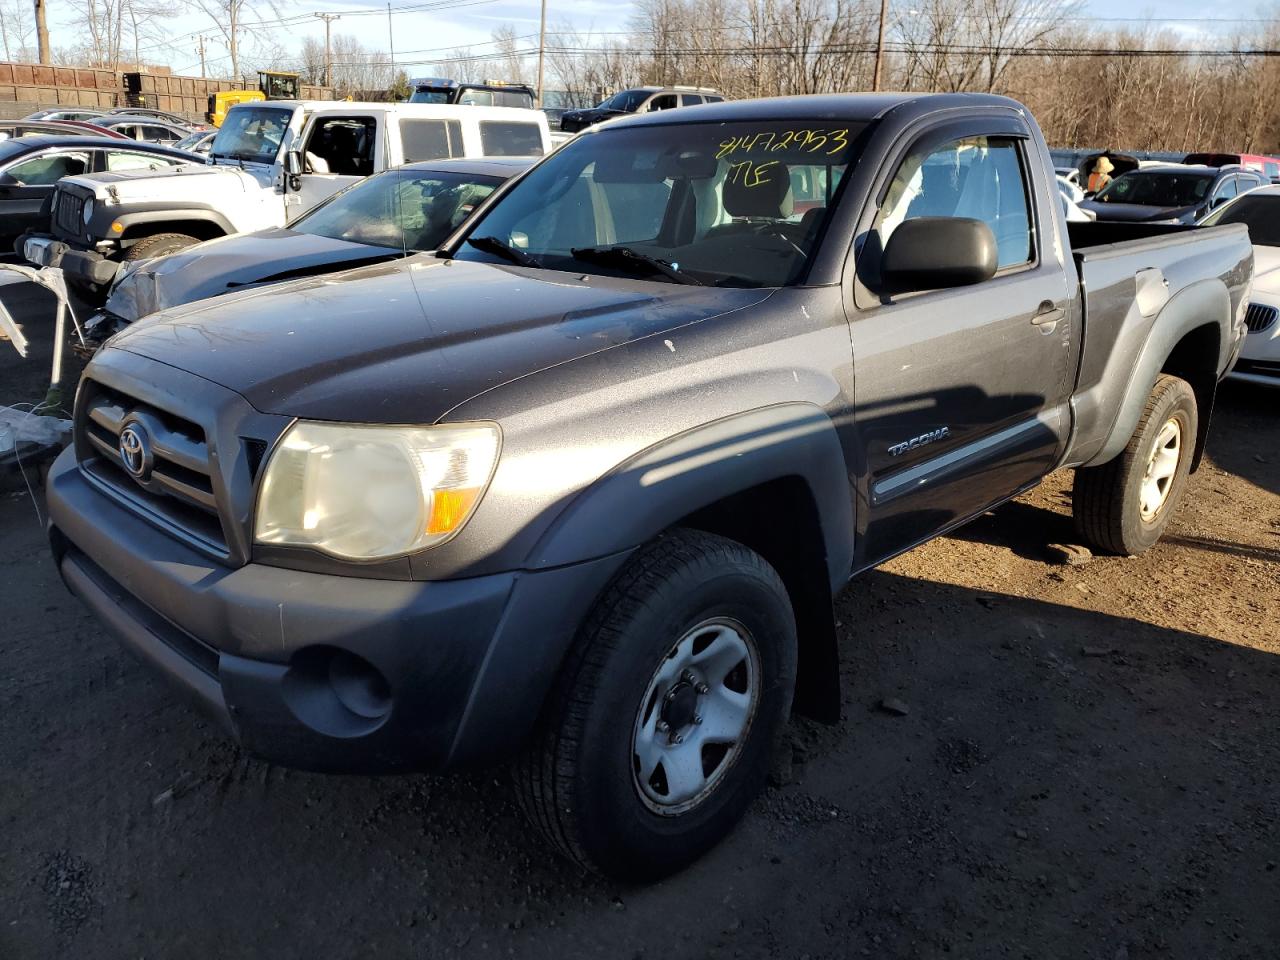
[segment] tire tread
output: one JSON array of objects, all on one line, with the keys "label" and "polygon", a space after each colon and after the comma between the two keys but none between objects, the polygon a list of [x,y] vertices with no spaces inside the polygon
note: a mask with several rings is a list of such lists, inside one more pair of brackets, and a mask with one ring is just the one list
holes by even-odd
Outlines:
[{"label": "tire tread", "polygon": [[726,538],[690,529],[679,529],[663,535],[640,549],[602,592],[581,627],[558,676],[529,747],[516,759],[513,769],[517,800],[526,815],[560,853],[589,871],[597,868],[578,839],[576,823],[585,811],[575,809],[574,786],[577,777],[576,752],[597,686],[591,681],[606,668],[610,653],[624,641],[624,633],[614,625],[629,622],[652,604],[671,569],[709,563],[750,563],[782,587],[775,571],[759,555]]}]

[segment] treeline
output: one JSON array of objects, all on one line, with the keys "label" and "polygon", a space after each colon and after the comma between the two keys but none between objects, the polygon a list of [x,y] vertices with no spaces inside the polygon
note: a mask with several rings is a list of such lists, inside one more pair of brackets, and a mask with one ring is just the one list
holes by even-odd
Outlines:
[{"label": "treeline", "polygon": [[[1280,152],[1280,57],[1256,55],[1256,51],[1280,52],[1280,21],[1257,19],[1248,38],[1153,30],[1106,30],[1069,0],[902,0],[889,7],[881,88],[927,91],[981,91],[1013,95],[1033,109],[1051,144],[1126,148],[1139,150]],[[679,83],[714,87],[734,98],[872,89],[879,29],[880,0],[642,0],[626,34],[585,34],[559,28],[548,43],[549,85],[557,84],[576,101],[642,83]],[[528,77],[529,59],[522,56],[515,67]]]}]

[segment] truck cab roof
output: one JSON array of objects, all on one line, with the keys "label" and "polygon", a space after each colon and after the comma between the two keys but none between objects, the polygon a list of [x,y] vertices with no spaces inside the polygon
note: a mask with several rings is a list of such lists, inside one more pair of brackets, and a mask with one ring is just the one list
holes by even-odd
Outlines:
[{"label": "truck cab roof", "polygon": [[708,123],[754,121],[836,119],[868,123],[900,109],[921,115],[934,113],[941,109],[1002,109],[1025,114],[1025,108],[1015,100],[997,95],[977,94],[860,93],[856,94],[830,94],[715,102],[688,109],[659,111],[623,116],[610,123],[610,128],[626,125],[703,124]]}]

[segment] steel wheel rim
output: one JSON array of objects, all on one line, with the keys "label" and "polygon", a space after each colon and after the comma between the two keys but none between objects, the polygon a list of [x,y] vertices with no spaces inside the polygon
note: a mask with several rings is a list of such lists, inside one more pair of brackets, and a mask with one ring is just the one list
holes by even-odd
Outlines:
[{"label": "steel wheel rim", "polygon": [[690,629],[672,646],[651,677],[636,712],[631,749],[633,780],[639,798],[651,811],[664,816],[678,816],[700,805],[722,782],[739,757],[748,738],[760,698],[760,658],[754,638],[741,622],[728,618],[712,618]]},{"label": "steel wheel rim", "polygon": [[1160,429],[1148,461],[1139,493],[1141,517],[1149,523],[1155,519],[1167,503],[1182,455],[1182,428],[1178,417],[1171,417]]}]

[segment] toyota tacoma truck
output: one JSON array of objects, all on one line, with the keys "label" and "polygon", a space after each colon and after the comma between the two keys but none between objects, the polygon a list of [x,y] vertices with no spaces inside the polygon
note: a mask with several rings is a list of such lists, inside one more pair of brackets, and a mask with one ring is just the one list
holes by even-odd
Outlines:
[{"label": "toyota tacoma truck", "polygon": [[170,254],[203,241],[232,234],[285,226],[333,194],[373,174],[405,163],[451,157],[539,156],[551,150],[549,127],[542,111],[504,107],[304,101],[267,101],[234,105],[216,134],[205,165],[188,165],[160,171],[102,173],[65,177],[57,183],[50,205],[50,233],[26,233],[16,244],[17,252],[33,265],[60,267],[76,287],[82,306],[100,307],[122,263]]},{"label": "toyota tacoma truck", "polygon": [[729,832],[766,780],[772,744],[792,712],[834,721],[841,702],[832,597],[854,577],[1071,467],[1078,533],[1098,550],[1137,555],[1158,541],[1202,455],[1216,389],[1243,339],[1253,260],[1247,228],[1065,223],[1042,133],[1021,104],[995,96],[876,94],[743,101],[627,118],[586,133],[497,190],[436,253],[163,310],[115,335],[85,369],[75,402],[74,441],[48,477],[49,537],[64,582],[120,639],[201,702],[247,750],[276,763],[323,771],[443,770],[512,760],[516,790],[531,820],[563,855],[608,875],[653,879],[686,865]]}]

